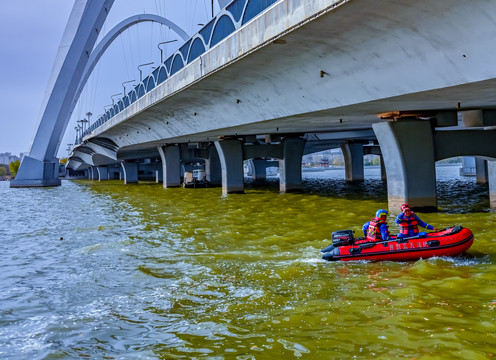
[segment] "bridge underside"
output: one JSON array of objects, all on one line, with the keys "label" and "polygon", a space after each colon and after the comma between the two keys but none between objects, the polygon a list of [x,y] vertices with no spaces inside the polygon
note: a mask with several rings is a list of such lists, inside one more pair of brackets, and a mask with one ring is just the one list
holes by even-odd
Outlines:
[{"label": "bridge underside", "polygon": [[[449,0],[445,2],[381,0],[372,2],[365,0],[307,2],[299,0],[286,0],[278,3],[111,119],[85,138],[85,142],[103,138],[115,144],[115,159],[128,160],[159,156],[159,147],[192,144],[205,149],[215,143],[220,151],[221,143],[227,139],[253,143],[253,138],[270,137],[269,141],[259,142],[268,145],[277,145],[290,138],[306,139],[305,153],[342,146],[351,142],[380,144],[383,153],[389,183],[402,184],[389,187],[391,204],[406,200],[420,207],[437,207],[432,187],[432,169],[434,161],[439,160],[436,152],[443,142],[435,139],[437,132],[449,127],[463,137],[465,126],[459,126],[459,113],[476,108],[481,111],[479,127],[485,128],[480,136],[492,138],[496,122],[488,111],[485,116],[482,111],[496,108],[496,69],[493,65],[496,59],[496,4],[482,0],[471,1]],[[406,183],[413,177],[407,168],[416,165],[405,157],[402,143],[409,143],[408,148],[421,152],[429,164],[424,171],[429,178],[418,194]],[[393,122],[402,123],[404,118],[408,118],[407,130],[422,137],[419,141],[428,147],[419,147],[397,134]],[[496,154],[494,147],[486,147],[473,154],[494,158]],[[284,162],[284,156],[274,157]],[[377,114],[389,113],[382,118]],[[468,152],[461,148],[460,155]]]}]

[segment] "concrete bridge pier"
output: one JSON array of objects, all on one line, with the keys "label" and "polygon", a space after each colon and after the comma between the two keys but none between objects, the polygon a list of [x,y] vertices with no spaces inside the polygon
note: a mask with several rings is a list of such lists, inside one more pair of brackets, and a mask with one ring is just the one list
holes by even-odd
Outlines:
[{"label": "concrete bridge pier", "polygon": [[159,168],[161,169],[163,164],[151,162],[149,159],[146,159],[145,162],[141,163],[138,164],[138,176],[140,180],[153,181],[157,181],[157,172]]},{"label": "concrete bridge pier", "polygon": [[496,161],[487,161],[488,173],[489,190],[490,206],[492,209],[496,209]]},{"label": "concrete bridge pier", "polygon": [[91,178],[89,179],[94,180],[99,180],[99,174],[97,168],[98,167],[93,166],[89,169],[91,169]]},{"label": "concrete bridge pier", "polygon": [[383,156],[381,155],[383,154],[379,155],[380,161],[381,179],[382,181],[386,181],[387,179],[387,175]]},{"label": "concrete bridge pier", "polygon": [[123,171],[124,180],[124,184],[137,183],[138,181],[138,165],[137,163],[129,162],[122,162],[121,164]]},{"label": "concrete bridge pier", "polygon": [[99,166],[97,167],[98,179],[99,181],[108,180],[109,180],[109,174],[108,167],[106,166]]},{"label": "concrete bridge pier", "polygon": [[119,165],[117,168],[115,165],[111,166],[108,167],[108,176],[109,180],[121,180],[122,168],[120,164]]},{"label": "concrete bridge pier", "polygon": [[301,163],[306,142],[304,139],[297,137],[286,137],[281,143],[283,155],[283,158],[279,160],[280,190],[282,192],[301,190],[302,186],[302,174]]},{"label": "concrete bridge pier", "polygon": [[257,182],[261,182],[265,180],[266,180],[266,174],[267,160],[265,159],[250,159],[249,161],[251,162],[252,168],[252,172],[251,176],[254,181]]},{"label": "concrete bridge pier", "polygon": [[162,162],[163,184],[163,188],[177,187],[181,186],[181,162],[180,149],[178,145],[167,145],[158,147]]},{"label": "concrete bridge pier", "polygon": [[425,211],[437,210],[434,141],[430,122],[419,120],[401,120],[397,121],[373,124],[373,129],[379,142],[384,160],[387,174],[388,204],[390,210],[399,210],[402,203],[407,203],[416,210],[421,209]]},{"label": "concrete bridge pier", "polygon": [[159,166],[157,170],[155,172],[155,177],[156,175],[155,182],[158,183],[163,182],[163,166]]},{"label": "concrete bridge pier", "polygon": [[475,159],[476,177],[476,182],[479,184],[487,184],[488,182],[488,164],[487,160],[480,158],[476,157]]},{"label": "concrete bridge pier", "polygon": [[241,141],[237,139],[226,139],[224,140],[216,141],[215,145],[218,153],[221,166],[222,190],[222,194],[235,193],[243,193],[244,191],[243,153],[243,147]]},{"label": "concrete bridge pier", "polygon": [[222,172],[221,165],[218,152],[216,146],[213,144],[208,147],[208,158],[205,159],[205,171],[206,179],[210,185],[215,186],[222,186]]},{"label": "concrete bridge pier", "polygon": [[343,154],[345,165],[345,175],[346,181],[351,182],[357,182],[364,181],[364,170],[363,161],[364,153],[363,144],[359,143],[348,142],[340,146]]}]

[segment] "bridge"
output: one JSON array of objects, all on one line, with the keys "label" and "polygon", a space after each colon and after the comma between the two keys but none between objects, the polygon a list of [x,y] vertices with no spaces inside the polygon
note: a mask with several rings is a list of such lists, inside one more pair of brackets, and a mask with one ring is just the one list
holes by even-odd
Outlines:
[{"label": "bridge", "polygon": [[[496,69],[493,65],[496,58],[496,4],[487,0],[447,0],[442,2],[395,0],[237,0],[221,4],[222,10],[195,35],[184,39],[184,44],[80,135],[67,164],[68,169],[96,179],[123,178],[125,183],[137,182],[141,176],[155,176],[167,187],[180,186],[183,164],[201,163],[211,184],[221,185],[224,193],[243,192],[243,160],[250,160],[256,177],[264,177],[266,165],[278,162],[281,192],[301,188],[301,158],[303,154],[338,147],[344,151],[347,181],[363,181],[363,154],[380,154],[387,179],[389,206],[395,208],[406,201],[419,210],[437,208],[435,162],[455,156],[476,156],[482,176],[489,184],[491,206],[496,207],[496,105],[495,101]],[[95,29],[100,29],[114,0],[98,3],[77,0],[69,23],[80,24],[78,28],[69,28],[64,39],[68,49],[57,58],[65,65],[57,68],[45,111],[29,157],[24,160],[12,187],[59,185],[55,155],[77,99],[92,68],[106,48],[124,29],[140,21],[168,21],[149,15],[137,16],[122,22],[97,45]]]}]

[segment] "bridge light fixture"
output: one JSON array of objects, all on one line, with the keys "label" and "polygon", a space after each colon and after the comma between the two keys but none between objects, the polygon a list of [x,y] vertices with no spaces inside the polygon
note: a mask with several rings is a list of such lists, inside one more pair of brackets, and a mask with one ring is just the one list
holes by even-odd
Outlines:
[{"label": "bridge light fixture", "polygon": [[86,115],[88,118],[88,125],[90,125],[90,119],[93,114],[91,112],[87,112]]},{"label": "bridge light fixture", "polygon": [[154,64],[154,62],[151,62],[147,63],[138,65],[138,69],[140,73],[140,82],[142,82],[142,72],[141,67]]},{"label": "bridge light fixture", "polygon": [[126,96],[127,92],[126,94],[126,89],[124,84],[129,83],[131,83],[135,81],[136,80],[128,80],[130,81],[126,81],[122,83],[123,89],[123,96]]},{"label": "bridge light fixture", "polygon": [[178,41],[179,40],[176,39],[172,40],[159,43],[157,46],[160,51],[161,55],[161,62],[162,64],[164,60],[163,59],[163,51],[161,47],[160,46],[160,45],[165,44],[166,44]]},{"label": "bridge light fixture", "polygon": [[116,93],[118,94],[111,95],[112,102],[112,106],[113,106],[115,102],[114,99],[115,96],[119,96],[123,94],[121,93]]}]

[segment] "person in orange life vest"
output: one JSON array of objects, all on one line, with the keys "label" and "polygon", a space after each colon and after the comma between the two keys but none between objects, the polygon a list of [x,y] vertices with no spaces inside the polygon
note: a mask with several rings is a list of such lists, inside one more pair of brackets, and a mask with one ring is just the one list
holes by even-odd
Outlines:
[{"label": "person in orange life vest", "polygon": [[414,236],[425,236],[428,234],[425,232],[419,232],[418,225],[429,230],[439,230],[433,226],[422,221],[410,208],[408,204],[403,204],[401,207],[402,212],[396,217],[395,222],[400,225],[400,232],[397,236],[398,238],[402,238]]},{"label": "person in orange life vest", "polygon": [[380,209],[376,211],[376,216],[369,221],[363,225],[362,229],[364,234],[369,241],[381,241],[389,239],[389,232],[386,218],[388,213],[385,209]]}]

